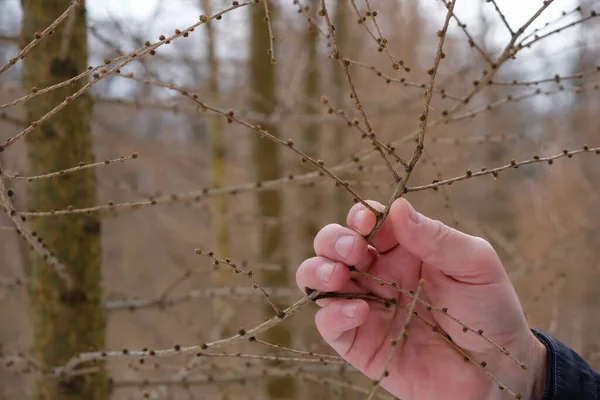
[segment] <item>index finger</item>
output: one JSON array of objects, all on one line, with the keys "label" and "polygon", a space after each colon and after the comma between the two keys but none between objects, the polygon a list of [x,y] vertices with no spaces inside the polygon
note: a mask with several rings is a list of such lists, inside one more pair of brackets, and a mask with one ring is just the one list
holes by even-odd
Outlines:
[{"label": "index finger", "polygon": [[[376,224],[377,218],[374,213],[366,208],[363,204],[357,203],[350,210],[347,217],[347,226],[364,236],[366,236],[372,231]],[[392,222],[388,219],[386,219],[373,237],[370,243],[379,253],[384,253],[390,251],[399,244],[395,234]],[[368,200],[365,202],[378,211],[383,211],[386,206],[376,201]]]}]

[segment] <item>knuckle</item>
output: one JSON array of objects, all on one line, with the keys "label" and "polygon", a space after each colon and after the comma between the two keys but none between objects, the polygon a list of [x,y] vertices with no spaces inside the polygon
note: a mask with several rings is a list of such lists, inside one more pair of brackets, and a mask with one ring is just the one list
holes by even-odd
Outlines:
[{"label": "knuckle", "polygon": [[473,237],[474,245],[473,258],[473,262],[479,264],[485,264],[490,263],[495,261],[497,257],[495,250],[491,244],[486,240],[482,238],[478,237]]},{"label": "knuckle", "polygon": [[490,242],[483,238],[479,237],[474,237],[475,242],[476,242],[478,247],[482,253],[484,253],[488,255],[491,253],[495,253],[495,251],[493,247],[490,243]]},{"label": "knuckle", "polygon": [[323,241],[328,238],[333,236],[336,230],[340,229],[341,228],[343,229],[341,225],[332,223],[325,226],[318,232],[314,239],[313,244],[315,251]]},{"label": "knuckle", "polygon": [[[357,203],[351,207],[348,213],[347,218],[347,225],[349,226],[352,224],[354,216],[361,211],[371,211],[361,203]],[[382,204],[374,200],[365,200],[366,203],[374,209],[381,212],[386,207]]]}]

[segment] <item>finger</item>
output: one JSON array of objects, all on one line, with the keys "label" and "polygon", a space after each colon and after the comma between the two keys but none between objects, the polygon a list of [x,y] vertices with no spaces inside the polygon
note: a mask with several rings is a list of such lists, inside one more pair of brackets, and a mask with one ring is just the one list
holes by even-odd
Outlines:
[{"label": "finger", "polygon": [[355,266],[358,264],[364,264],[370,257],[367,243],[364,237],[355,231],[351,229],[343,227],[337,224],[330,224],[320,230],[314,240],[314,247],[315,251],[318,256],[323,256],[332,260],[342,262],[347,265]]},{"label": "finger", "polygon": [[[351,276],[349,268],[345,264],[320,256],[316,256],[303,261],[297,270],[296,275],[296,282],[299,288],[305,292],[307,288],[328,292],[341,291],[348,293],[358,293],[356,284],[350,280]],[[376,252],[373,248],[368,248],[369,255],[362,260],[360,264],[354,265],[358,270],[367,271],[376,258]]]},{"label": "finger", "polygon": [[316,326],[323,339],[329,344],[341,355],[347,354],[351,348],[354,340],[356,328],[363,324],[367,319],[369,312],[369,306],[366,301],[357,299],[341,299],[332,301],[318,311],[315,317]]},{"label": "finger", "polygon": [[342,263],[331,260],[324,257],[314,257],[306,260],[298,267],[296,274],[296,282],[299,288],[304,291],[308,288],[330,292],[340,290],[343,286],[349,282],[350,274],[347,266]]},{"label": "finger", "polygon": [[396,238],[402,246],[425,262],[440,270],[445,274],[459,281],[474,284],[485,284],[498,282],[508,278],[497,255],[489,243],[482,239],[461,232],[447,226],[439,221],[431,219],[417,212],[404,198],[395,201],[390,210],[389,218],[392,222]]},{"label": "finger", "polygon": [[[356,231],[363,236],[367,236],[372,231],[376,224],[377,219],[374,213],[358,202],[350,210],[347,217],[347,223],[348,227]],[[387,218],[369,243],[376,248],[379,253],[384,253],[392,249],[399,244],[395,236],[392,223]],[[366,202],[375,209],[381,211],[385,208],[383,204],[370,200]]]}]

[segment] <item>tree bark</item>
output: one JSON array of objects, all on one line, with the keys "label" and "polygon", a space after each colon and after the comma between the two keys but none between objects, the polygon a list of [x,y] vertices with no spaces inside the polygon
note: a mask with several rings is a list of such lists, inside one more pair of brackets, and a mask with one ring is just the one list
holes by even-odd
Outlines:
[{"label": "tree bark", "polygon": [[[299,198],[303,198],[302,205],[305,214],[301,217],[303,245],[302,254],[303,259],[314,257],[313,241],[319,230],[319,218],[322,214],[324,203],[322,193],[322,187],[306,188],[301,186],[297,188]],[[318,111],[319,67],[317,47],[318,43],[318,30],[309,24],[304,35],[304,46],[307,56],[304,77],[304,96],[306,100],[304,112],[308,115],[315,115]],[[320,136],[321,131],[319,125],[315,123],[305,124],[302,135],[302,144],[306,152],[315,159],[323,158],[320,151],[322,144]],[[306,385],[303,391],[306,398],[322,398],[328,395],[328,390],[321,385]],[[304,343],[314,344],[323,342],[315,328],[314,329],[303,334]],[[310,12],[313,16],[319,8],[320,0],[310,0]]]},{"label": "tree bark", "polygon": [[[270,45],[270,37],[264,9],[262,1],[250,8],[251,20],[250,49],[251,55],[250,66],[251,105],[253,110],[267,116],[273,113],[277,101],[275,68],[271,61],[273,55],[269,53]],[[272,287],[285,286],[287,282],[286,253],[284,247],[284,231],[279,225],[261,223],[259,229],[259,257],[262,262],[274,262],[283,266],[282,270],[263,272],[261,281],[263,285]],[[278,144],[254,135],[252,144],[253,162],[256,172],[256,180],[261,181],[278,178],[281,164]],[[283,201],[281,193],[277,189],[258,191],[258,214],[262,221],[268,218],[276,218],[281,217],[283,208]],[[289,399],[294,397],[295,387],[293,379],[289,378],[273,378],[267,384],[268,398],[275,399],[285,398]],[[266,332],[265,337],[267,341],[285,346],[291,346],[291,332],[281,324]],[[276,5],[273,1],[269,3],[271,21],[276,19]],[[263,124],[263,128],[272,134],[278,137],[277,127]],[[265,305],[265,313],[270,318],[275,313],[271,307]]]},{"label": "tree bark", "polygon": [[[29,223],[50,250],[65,264],[74,283],[70,290],[38,255],[32,253],[28,267],[31,315],[34,329],[34,353],[40,368],[47,369],[62,365],[79,352],[105,348],[105,315],[102,301],[101,242],[101,222],[98,214],[32,219]],[[51,119],[50,123],[44,123],[25,138],[31,175],[37,175],[94,161],[91,127],[92,103],[89,95],[84,94]],[[84,1],[75,11],[71,22],[67,19],[50,38],[43,41],[23,62],[23,85],[26,92],[35,88],[44,88],[71,78],[87,68],[87,38]],[[96,178],[94,169],[88,169],[51,179],[36,180],[29,183],[28,203],[31,210],[48,210],[65,208],[70,205],[76,208],[96,205]],[[84,399],[99,400],[108,398],[108,384],[103,372],[55,380],[40,380],[37,389],[37,399],[67,400]],[[40,32],[51,23],[71,4],[71,0],[23,0],[23,35],[26,43],[33,39],[35,32]],[[74,87],[66,87],[32,99],[25,103],[25,115],[29,123],[37,120],[72,93],[86,83],[81,79]],[[72,33],[64,29],[72,22]]]},{"label": "tree bark", "polygon": [[[318,31],[310,25],[305,34],[304,41],[307,53],[307,57],[304,81],[304,93],[306,102],[305,110],[306,114],[317,114],[319,78],[317,54],[317,47]],[[317,210],[321,210],[322,200],[320,194],[321,190],[315,189],[310,195],[305,206],[307,211],[306,215],[302,218],[304,226],[303,231],[307,247],[305,252],[306,257],[311,257],[315,254],[312,245],[314,238],[318,231],[318,214]],[[303,144],[308,154],[315,159],[319,159],[320,148],[319,127],[317,123],[308,123],[303,130]],[[319,10],[319,0],[311,0],[310,7],[311,11]]]},{"label": "tree bark", "polygon": [[[337,44],[342,52],[349,50],[347,45],[348,39],[348,9],[349,5],[347,0],[337,0],[333,22],[335,29],[335,36]],[[343,70],[337,62],[332,62],[332,79],[334,86],[334,94],[333,98],[335,106],[339,108],[343,106],[344,93],[346,93],[347,84]],[[335,158],[336,163],[342,162],[346,156],[347,149],[344,145],[346,135],[352,134],[344,124],[340,123],[335,126],[335,136],[336,150],[337,154]],[[343,206],[346,204],[351,204],[348,194],[340,188],[336,187],[335,196],[335,203],[336,207],[335,214],[338,223],[345,225],[348,208]],[[346,172],[345,178],[352,181],[352,175]]]},{"label": "tree bark", "polygon": [[[226,145],[224,135],[224,121],[220,118],[209,118],[207,122],[207,130],[209,153],[209,177],[210,187],[226,187],[227,173],[227,163]],[[215,253],[222,257],[229,255],[229,231],[227,223],[228,201],[227,196],[216,196],[211,201],[210,215],[212,235]],[[213,22],[207,22],[206,27],[207,40],[206,45],[206,55],[209,67],[208,82],[208,89],[213,103],[218,105],[220,94],[219,82],[220,76],[220,67],[216,52],[215,34]],[[224,334],[228,336],[231,330],[229,324],[232,314],[231,304],[224,298],[215,298],[213,305],[213,316],[218,321],[211,334],[211,340],[216,340]],[[213,281],[216,285],[223,286],[231,284],[231,271],[225,268],[218,268],[213,275]],[[201,0],[201,8],[207,16],[213,15],[210,0]]]}]

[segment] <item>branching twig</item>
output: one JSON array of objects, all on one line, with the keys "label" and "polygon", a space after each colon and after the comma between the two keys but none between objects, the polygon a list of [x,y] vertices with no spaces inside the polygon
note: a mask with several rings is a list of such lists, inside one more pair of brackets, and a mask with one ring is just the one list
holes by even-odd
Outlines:
[{"label": "branching twig", "polygon": [[456,177],[444,179],[440,181],[436,181],[430,184],[405,188],[407,192],[413,192],[431,189],[443,185],[450,185],[455,182],[472,178],[491,174],[495,177],[497,177],[499,172],[512,168],[518,168],[519,166],[543,162],[546,162],[552,166],[554,160],[559,158],[566,157],[570,158],[574,155],[585,153],[591,153],[600,154],[600,147],[591,148],[586,145],[580,150],[570,150],[564,149],[562,153],[551,156],[544,157],[534,156],[534,158],[518,162],[514,159],[508,164],[498,167],[490,169],[485,168],[481,171],[477,172],[473,172],[469,170],[464,174]]},{"label": "branching twig", "polygon": [[422,154],[426,130],[428,126],[427,122],[428,118],[436,75],[443,53],[443,46],[449,23],[456,1],[452,0],[448,5],[448,10],[443,28],[437,33],[440,38],[434,63],[434,66],[427,71],[430,76],[430,80],[425,98],[425,105],[423,113],[419,116],[420,124],[416,147],[415,148],[411,159],[404,175],[400,180],[396,189],[382,212],[378,215],[376,224],[372,232],[365,238],[370,241],[382,224],[389,213],[393,202],[404,195],[405,189],[411,174],[414,168]]},{"label": "branching twig", "polygon": [[50,267],[54,269],[57,274],[69,290],[73,288],[73,281],[68,272],[68,268],[49,250],[46,247],[37,235],[32,232],[26,225],[23,218],[17,214],[10,198],[12,194],[12,190],[5,187],[4,180],[0,176],[0,206],[2,206],[7,214],[16,226],[17,231]]},{"label": "branching twig", "polygon": [[274,302],[269,294],[258,282],[255,278],[252,270],[246,270],[239,267],[229,259],[220,259],[214,255],[212,251],[205,252],[200,249],[196,249],[195,252],[197,255],[201,255],[209,257],[213,260],[215,265],[224,264],[232,268],[233,272],[238,274],[242,274],[248,277],[252,281],[254,289],[258,289],[263,295],[267,300],[275,312],[276,316],[282,316],[283,313],[277,304]]},{"label": "branching twig", "polygon": [[[160,38],[160,41],[152,44],[148,41],[144,47],[132,52],[125,56],[118,57],[113,60],[105,60],[104,64],[91,69],[69,80],[42,90],[36,89],[30,94],[5,105],[0,106],[0,110],[6,107],[14,105],[38,95],[70,84],[93,73],[93,79],[82,87],[76,92],[69,96],[62,102],[36,121],[32,122],[31,125],[7,140],[4,144],[0,145],[0,152],[5,150],[9,146],[32,131],[38,126],[46,121],[84,93],[93,85],[111,74],[116,72],[138,58],[148,54],[152,54],[157,48],[178,38],[186,36],[196,28],[201,25],[213,19],[221,18],[222,15],[232,10],[254,3],[250,0],[243,3],[238,3],[210,17],[204,16],[200,21],[185,29],[183,31],[177,30],[175,34],[167,38],[163,34]],[[122,62],[108,71],[103,70],[105,66],[118,61]],[[94,73],[100,69],[103,74]]]},{"label": "branching twig", "polygon": [[[346,77],[352,98],[355,104],[355,108],[359,111],[367,130],[368,137],[375,139],[376,135],[367,116],[361,103],[350,74],[347,61],[345,60],[337,43],[334,28],[329,17],[327,9],[324,0],[321,0],[321,6],[322,8],[320,12],[324,18],[326,22],[330,38],[330,42],[333,48],[333,58],[336,59],[342,68]],[[387,165],[394,179],[399,179],[399,176],[393,167],[382,148],[374,141],[372,141],[374,149],[378,152]],[[354,0],[351,0],[355,8]]]}]

